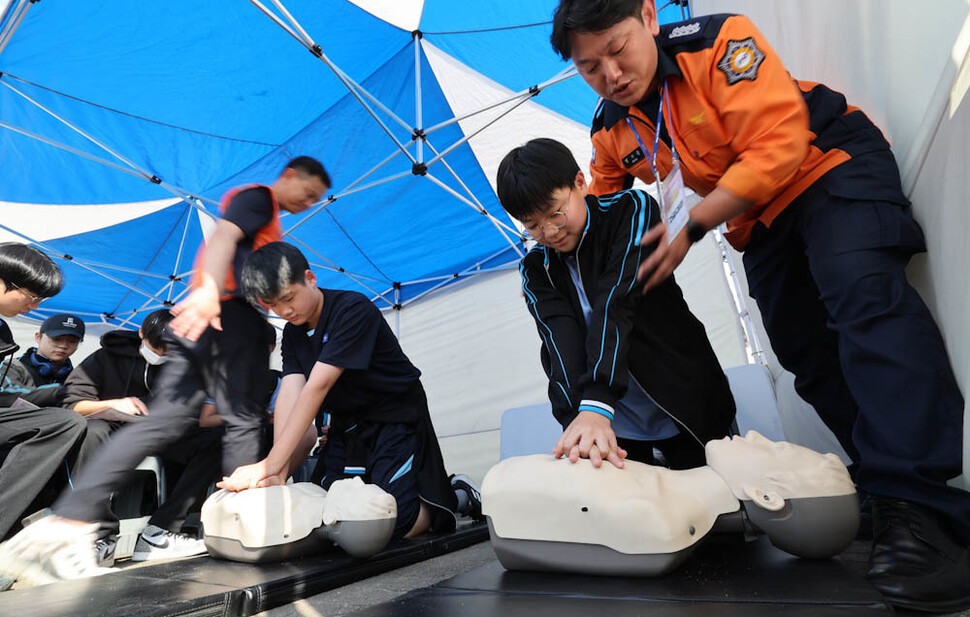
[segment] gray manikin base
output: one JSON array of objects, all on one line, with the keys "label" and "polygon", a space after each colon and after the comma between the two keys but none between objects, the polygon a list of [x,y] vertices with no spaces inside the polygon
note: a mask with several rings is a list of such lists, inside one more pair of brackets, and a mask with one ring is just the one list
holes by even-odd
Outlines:
[{"label": "gray manikin base", "polygon": [[357,521],[342,521],[329,526],[322,525],[307,536],[299,540],[284,544],[262,547],[246,547],[237,539],[205,535],[205,544],[211,556],[228,560],[249,563],[261,563],[287,560],[311,554],[317,554],[333,549],[335,544],[353,556],[365,558],[376,554],[386,546],[394,530],[395,518]]},{"label": "gray manikin base", "polygon": [[[855,537],[859,526],[858,500],[856,494],[841,496],[791,499],[778,511],[766,510],[747,501],[742,502],[747,519],[747,532],[764,532],[776,547],[796,556],[808,558],[827,558],[836,555],[849,546]],[[487,517],[492,546],[500,562],[506,569],[608,575],[656,577],[674,570],[696,550],[703,538],[683,550],[667,554],[626,554],[605,546],[585,543],[503,538],[496,534],[491,519]],[[739,511],[720,516],[713,530],[736,533],[741,529]]]}]

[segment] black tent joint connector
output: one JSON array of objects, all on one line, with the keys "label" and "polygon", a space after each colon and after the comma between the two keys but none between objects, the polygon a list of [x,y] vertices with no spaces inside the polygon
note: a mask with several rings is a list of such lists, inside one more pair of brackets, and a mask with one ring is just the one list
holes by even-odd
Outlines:
[{"label": "black tent joint connector", "polygon": [[181,277],[174,274],[171,274],[167,276],[170,281],[178,282],[183,281]]},{"label": "black tent joint connector", "polygon": [[70,255],[69,254],[65,254],[64,256],[63,254],[63,259],[67,261],[73,261],[73,257]]},{"label": "black tent joint connector", "polygon": [[174,302],[173,302],[169,300],[166,300],[162,302],[163,306],[168,307],[174,306]]},{"label": "black tent joint connector", "polygon": [[426,133],[424,129],[418,128],[412,129],[412,141],[419,139],[426,139]]},{"label": "black tent joint connector", "polygon": [[337,271],[341,273],[345,272],[345,269],[343,267],[339,267],[338,266]]},{"label": "black tent joint connector", "polygon": [[415,30],[411,32],[412,38],[416,38],[421,39],[423,38],[423,33],[419,30]]},{"label": "black tent joint connector", "polygon": [[452,277],[456,279],[460,277],[460,273],[454,273]]},{"label": "black tent joint connector", "polygon": [[427,168],[428,170],[427,164],[415,162],[412,167],[412,175],[419,175],[423,176],[427,174]]},{"label": "black tent joint connector", "polygon": [[393,310],[398,311],[402,310],[403,306],[400,304],[394,304],[392,307]]},{"label": "black tent joint connector", "polygon": [[110,320],[115,318],[115,314],[113,313],[112,313],[105,312],[101,314],[107,319]]},{"label": "black tent joint connector", "polygon": [[308,48],[311,53],[318,58],[322,58],[322,47],[318,44],[314,44],[312,47]]},{"label": "black tent joint connector", "polygon": [[161,184],[162,180],[157,176],[156,175],[152,175],[150,179],[149,179],[152,183],[157,184]]},{"label": "black tent joint connector", "polygon": [[541,90],[538,85],[534,85],[529,88],[529,90],[530,96],[534,97],[538,95],[539,94]]},{"label": "black tent joint connector", "polygon": [[327,197],[327,203],[332,203],[336,201],[337,199],[337,197],[332,194]]},{"label": "black tent joint connector", "polygon": [[392,285],[393,289],[398,290],[400,290],[402,287],[402,283],[400,282],[393,282]]}]

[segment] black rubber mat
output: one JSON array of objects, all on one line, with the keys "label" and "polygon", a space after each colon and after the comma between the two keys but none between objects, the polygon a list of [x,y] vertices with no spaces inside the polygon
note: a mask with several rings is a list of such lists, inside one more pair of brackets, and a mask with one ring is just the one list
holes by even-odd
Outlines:
[{"label": "black rubber mat", "polygon": [[347,617],[449,617],[464,616],[487,617],[583,617],[591,615],[607,615],[611,617],[754,617],[780,616],[789,617],[885,617],[887,612],[870,608],[843,608],[839,607],[771,604],[751,604],[704,602],[676,602],[618,599],[595,599],[587,597],[552,596],[453,591],[438,587],[431,587],[408,593],[397,600],[352,613]]},{"label": "black rubber mat", "polygon": [[425,589],[416,590],[396,600],[354,613],[354,617],[444,616],[458,614],[509,617],[538,617],[588,614],[682,616],[706,615],[801,615],[838,616],[885,615],[888,610],[880,594],[861,577],[837,560],[809,560],[792,557],[770,545],[765,537],[748,544],[737,538],[721,537],[709,541],[678,570],[661,578],[623,578],[506,571],[497,561]]},{"label": "black rubber mat", "polygon": [[429,534],[416,539],[396,541],[371,559],[356,559],[337,549],[325,554],[276,564],[244,564],[202,557],[128,569],[91,579],[64,582],[35,588],[0,593],[0,615],[15,617],[137,617],[200,616],[244,617],[394,569],[463,548],[487,539],[488,533],[484,522],[461,527],[452,534]]}]

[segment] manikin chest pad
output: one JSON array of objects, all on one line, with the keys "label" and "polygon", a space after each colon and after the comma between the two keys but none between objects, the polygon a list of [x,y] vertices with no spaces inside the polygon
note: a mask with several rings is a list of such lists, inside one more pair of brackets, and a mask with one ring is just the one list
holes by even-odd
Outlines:
[{"label": "manikin chest pad", "polygon": [[[672,555],[692,547],[713,528],[719,516],[738,512],[744,502],[746,512],[770,513],[753,521],[776,545],[794,554],[814,557],[835,555],[854,537],[859,515],[854,489],[845,467],[837,458],[784,442],[775,443],[752,431],[747,436],[712,441],[706,446],[710,466],[680,472],[627,460],[623,470],[605,462],[598,470],[586,459],[575,463],[545,455],[510,458],[492,468],[482,483],[483,512],[488,516],[495,546],[497,538],[530,542],[531,555],[543,549],[534,542],[569,543],[573,552],[583,545],[597,545],[628,555]],[[627,565],[646,575],[662,574],[676,564],[676,560],[628,561]],[[548,569],[549,563],[541,564],[523,552],[513,560],[519,564]],[[604,573],[601,566],[593,565],[589,572]],[[557,555],[561,560],[571,553],[561,549]]]},{"label": "manikin chest pad", "polygon": [[[397,512],[395,498],[375,485],[364,484],[360,478],[334,481],[329,492],[311,482],[252,489],[239,492],[220,490],[208,498],[202,508],[201,516],[204,527],[207,547],[222,557],[246,561],[261,561],[263,556],[270,553],[282,557],[293,556],[286,552],[260,550],[291,545],[315,538],[328,538],[352,554],[359,554],[361,546],[349,546],[341,542],[337,530],[345,524],[358,527],[368,537],[360,539],[371,554],[382,549],[392,534]],[[375,539],[374,534],[387,536]],[[377,550],[370,548],[379,543]]]},{"label": "manikin chest pad", "polygon": [[567,459],[557,459],[549,455],[532,455],[506,459],[493,467],[486,476],[481,487],[484,514],[488,516],[495,534],[501,538],[600,545],[626,554],[668,554],[678,552],[692,545],[710,531],[719,515],[737,511],[740,505],[724,482],[709,467],[673,472],[668,469],[627,460],[623,470],[605,462],[598,470],[585,458],[574,464]]}]

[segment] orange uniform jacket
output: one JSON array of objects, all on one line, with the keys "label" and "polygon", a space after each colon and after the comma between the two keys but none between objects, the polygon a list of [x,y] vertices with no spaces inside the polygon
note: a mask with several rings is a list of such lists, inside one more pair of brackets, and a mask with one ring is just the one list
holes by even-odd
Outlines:
[{"label": "orange uniform jacket", "polygon": [[[282,240],[282,229],[279,218],[279,205],[271,188],[261,184],[249,184],[233,188],[224,194],[220,201],[220,213],[224,214],[235,196],[246,190],[259,187],[264,188],[269,192],[272,202],[272,217],[269,223],[258,230],[254,237],[244,239],[237,248],[222,289],[221,301],[240,295],[235,277],[236,266],[250,253],[269,243]],[[202,271],[205,247],[204,243],[198,251],[194,266],[193,287],[197,282],[198,273]],[[246,255],[240,255],[240,251],[244,251]]]},{"label": "orange uniform jacket", "polygon": [[[656,38],[658,49],[657,82],[666,84],[670,110],[664,103],[663,131],[657,159],[658,172],[664,179],[671,168],[670,138],[680,158],[685,184],[703,197],[717,186],[753,204],[745,213],[728,222],[727,240],[740,251],[748,244],[752,228],[759,220],[768,226],[790,202],[828,171],[858,156],[877,152],[859,183],[842,181],[833,191],[848,196],[908,203],[898,186],[898,173],[885,138],[860,110],[847,105],[844,97],[821,84],[793,80],[763,36],[746,17],[734,15],[714,15],[663,26]],[[634,176],[650,184],[654,181],[649,159],[654,140],[659,92],[629,109],[605,100],[597,110],[592,127],[593,152],[591,192],[598,196],[630,187]],[[626,118],[632,122],[648,152],[643,151]]]}]

